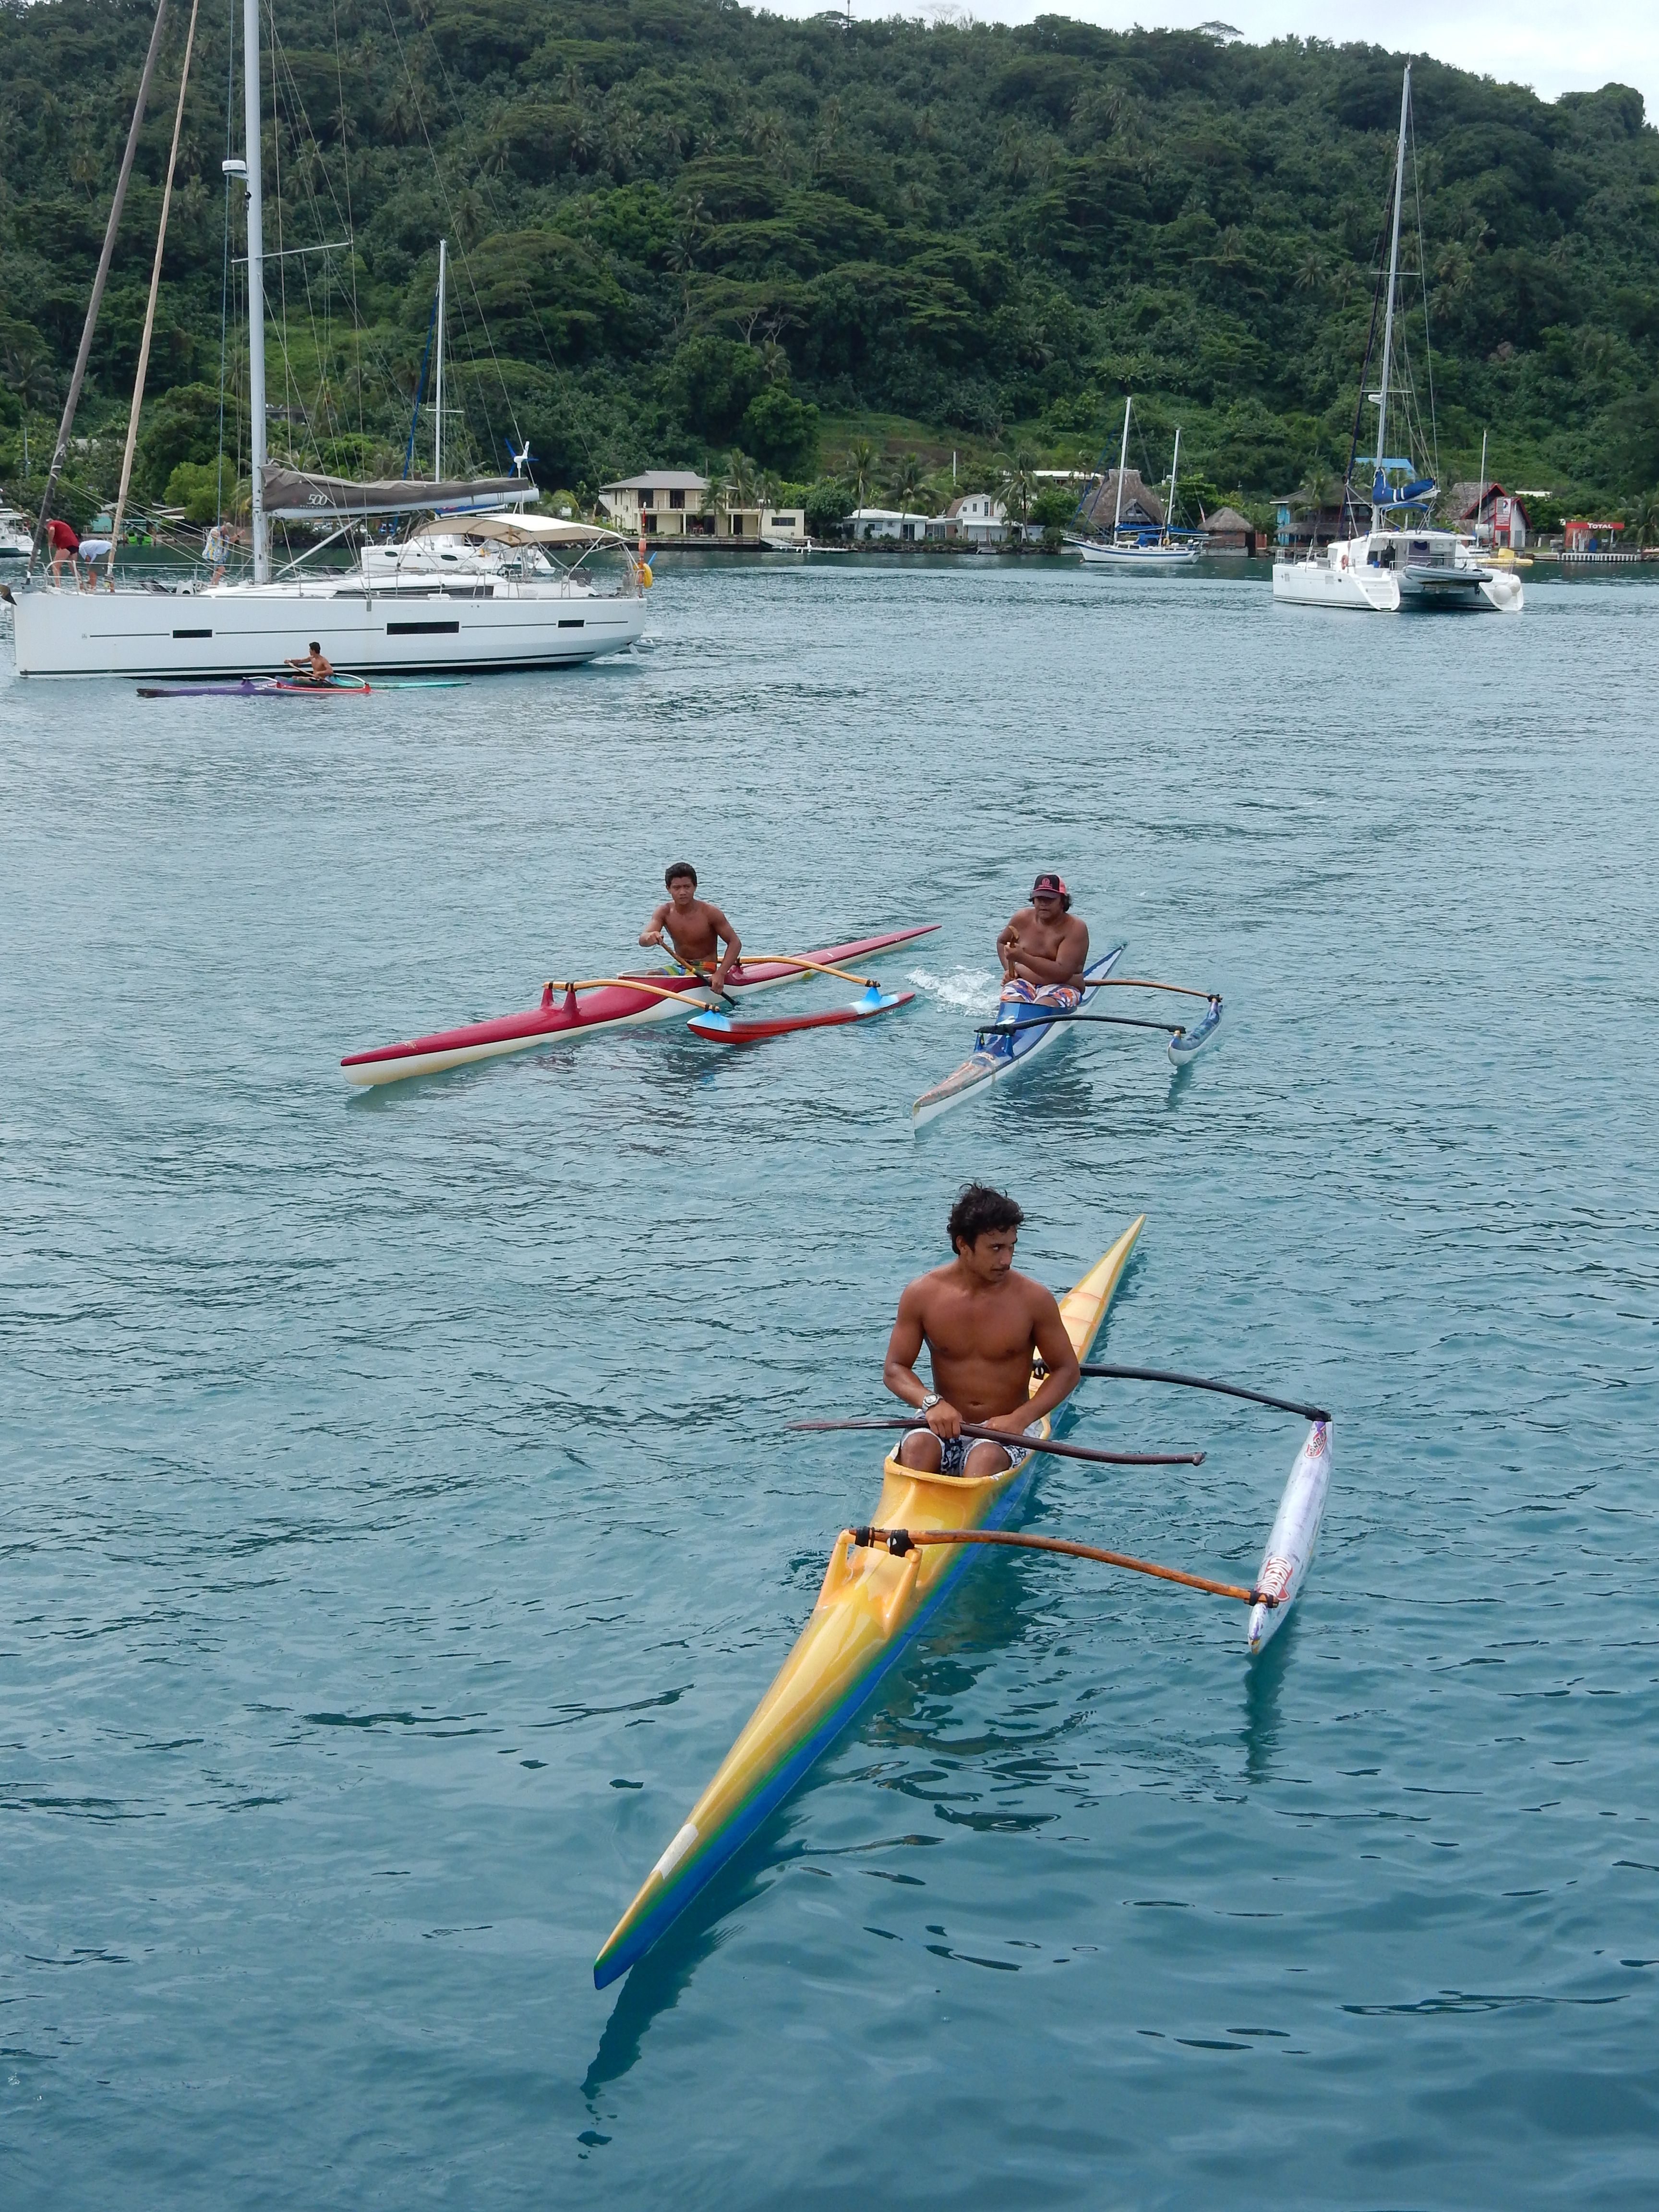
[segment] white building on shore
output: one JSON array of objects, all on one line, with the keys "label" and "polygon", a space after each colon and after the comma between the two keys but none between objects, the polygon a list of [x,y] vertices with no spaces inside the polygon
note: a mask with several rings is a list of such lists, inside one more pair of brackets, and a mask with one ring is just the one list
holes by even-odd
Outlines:
[{"label": "white building on shore", "polygon": [[656,471],[602,485],[599,502],[613,528],[657,546],[665,544],[804,548],[808,541],[804,509],[760,506],[720,507],[709,502],[710,481],[690,471]]}]

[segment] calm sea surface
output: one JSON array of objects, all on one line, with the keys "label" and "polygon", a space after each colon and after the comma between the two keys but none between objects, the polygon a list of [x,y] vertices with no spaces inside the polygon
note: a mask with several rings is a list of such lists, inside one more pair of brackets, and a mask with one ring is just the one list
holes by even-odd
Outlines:
[{"label": "calm sea surface", "polygon": [[[1110,579],[1053,564],[882,565],[662,568],[647,649],[580,674],[328,701],[141,702],[123,685],[0,683],[0,2197],[17,2208],[289,2206],[1650,2207],[1659,2198],[1656,1006],[1659,994],[1659,587],[1534,581],[1523,619],[1370,619],[1276,609],[1263,580]],[[785,1434],[793,1418],[885,1412],[880,1358],[900,1285],[944,1255],[943,1215],[969,1175],[1004,1183],[1027,1208],[1020,1263],[1061,1290],[1142,1210],[1150,1217],[1102,1354],[1237,1376],[1333,1405],[1336,1472],[1320,1559],[1292,1625],[1252,1667],[1240,1607],[1053,1559],[981,1562],[927,1641],[714,1893],[618,1989],[594,1993],[591,1959],[727,1747],[808,1613],[833,1532],[875,1503],[876,1443]],[[616,969],[682,853],[759,951],[932,920],[939,933],[885,967],[919,998],[887,1021],[727,1057],[665,1030],[601,1038],[362,1097],[340,1078],[341,1053],[531,1002],[544,978]],[[1214,1574],[1250,1575],[1302,1431],[1297,1421],[1189,1395],[1094,1382],[1075,1401],[1078,1441],[1208,1450],[1201,1469],[1045,1468],[1030,1523]],[[993,986],[992,937],[1042,865],[1063,869],[1097,939],[1127,937],[1130,970],[1223,989],[1225,1042],[1176,1079],[1152,1036],[1079,1031],[1018,1086],[911,1134],[909,1101],[961,1057]]]}]

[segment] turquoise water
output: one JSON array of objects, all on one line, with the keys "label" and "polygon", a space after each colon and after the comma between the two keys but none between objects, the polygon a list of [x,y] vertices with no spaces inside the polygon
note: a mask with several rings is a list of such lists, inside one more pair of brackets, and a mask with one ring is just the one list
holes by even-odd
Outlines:
[{"label": "turquoise water", "polygon": [[[4,1598],[0,1611],[0,2194],[21,2207],[424,2204],[1649,2206],[1659,2190],[1659,1787],[1655,1767],[1656,823],[1659,594],[1645,583],[1535,584],[1522,620],[1353,618],[1276,609],[1259,580],[1103,579],[1049,566],[887,567],[663,568],[648,650],[582,674],[352,700],[135,703],[129,687],[0,684]],[[592,1990],[592,1956],[732,1739],[808,1613],[833,1532],[875,1503],[872,1440],[783,1436],[793,1418],[884,1412],[879,1364],[899,1286],[941,1256],[944,1211],[968,1175],[1001,1181],[1027,1208],[1021,1264],[1063,1289],[1139,1211],[1150,1217],[1102,1356],[1237,1376],[1334,1406],[1335,1477],[1322,1553],[1296,1618],[1253,1668],[1240,1607],[1051,1559],[981,1562],[935,1633],[711,1896],[618,1990]],[[599,1039],[362,1097],[339,1078],[341,1053],[531,1001],[546,975],[614,969],[682,852],[759,951],[928,919],[915,1006],[880,1022],[727,1056],[661,1030]],[[1225,1042],[1176,1078],[1152,1036],[1078,1032],[1009,1090],[911,1135],[908,1101],[961,1057],[994,974],[989,941],[1040,864],[1063,868],[1097,938],[1127,936],[1130,969],[1224,990]],[[1030,1523],[1224,1577],[1253,1571],[1301,1425],[1216,1399],[1095,1382],[1075,1401],[1078,1441],[1208,1451],[1200,1469],[1046,1468]]]}]

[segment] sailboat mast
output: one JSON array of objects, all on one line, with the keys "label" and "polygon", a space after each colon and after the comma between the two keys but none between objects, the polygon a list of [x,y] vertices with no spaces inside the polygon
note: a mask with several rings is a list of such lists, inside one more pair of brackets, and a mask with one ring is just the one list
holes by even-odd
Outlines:
[{"label": "sailboat mast", "polygon": [[1180,425],[1176,428],[1171,471],[1169,507],[1166,514],[1164,535],[1167,542],[1175,512],[1178,470]]},{"label": "sailboat mast", "polygon": [[438,276],[435,331],[436,359],[434,478],[437,482],[442,478],[442,439],[445,299],[447,268],[447,239],[441,238]]},{"label": "sailboat mast", "polygon": [[1483,436],[1475,515],[1477,539],[1486,502],[1486,478],[1488,434],[1487,429],[1483,429]]},{"label": "sailboat mast", "polygon": [[263,474],[267,458],[263,273],[263,225],[259,52],[259,0],[244,0],[245,117],[247,209],[247,260],[253,581],[257,585],[270,581],[269,532],[264,506]]},{"label": "sailboat mast", "polygon": [[167,0],[159,0],[126,143],[107,221],[104,240],[83,325],[82,332],[28,557],[29,573],[40,558],[61,471],[64,465],[104,293],[166,18]]},{"label": "sailboat mast", "polygon": [[1389,286],[1380,387],[1376,466],[1380,474],[1386,453],[1386,423],[1397,275],[1403,189],[1403,173],[1409,105],[1411,66],[1407,61],[1403,82],[1397,154],[1395,191],[1393,213]]},{"label": "sailboat mast", "polygon": [[1124,471],[1127,462],[1127,446],[1129,427],[1132,398],[1126,398],[1126,408],[1121,449],[1119,471],[1117,474],[1116,502],[1114,526],[1115,538],[1121,525]]}]

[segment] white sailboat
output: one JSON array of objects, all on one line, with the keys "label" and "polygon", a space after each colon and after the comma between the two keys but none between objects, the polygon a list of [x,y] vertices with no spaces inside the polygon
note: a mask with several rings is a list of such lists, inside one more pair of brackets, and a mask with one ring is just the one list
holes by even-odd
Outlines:
[{"label": "white sailboat", "polygon": [[[588,661],[632,646],[643,631],[645,571],[618,533],[591,525],[529,517],[522,510],[539,495],[526,476],[443,482],[441,338],[434,481],[357,483],[270,464],[266,449],[258,0],[244,0],[246,161],[225,165],[246,183],[252,466],[252,576],[245,580],[200,580],[173,591],[157,583],[86,591],[52,589],[42,575],[16,594],[13,645],[19,675],[207,678],[276,673],[314,639],[336,667],[363,674],[537,669]],[[433,517],[398,546],[366,548],[353,571],[304,574],[301,564],[328,543],[374,518],[424,513]],[[273,578],[270,524],[283,517],[328,526],[328,536]],[[587,564],[602,550],[619,556],[622,580],[611,590]]]},{"label": "white sailboat", "polygon": [[1124,529],[1122,520],[1123,490],[1133,397],[1127,398],[1119,465],[1113,532],[1110,540],[1074,536],[1066,541],[1088,564],[1132,571],[1166,571],[1191,566],[1197,559],[1199,549],[1195,542],[1172,538],[1168,518],[1174,514],[1178,467],[1180,430],[1177,426],[1170,478],[1170,500],[1164,523],[1155,529]]},{"label": "white sailboat", "polygon": [[[1376,452],[1369,494],[1353,493],[1352,453],[1342,512],[1357,526],[1322,550],[1314,544],[1303,559],[1276,559],[1273,571],[1274,599],[1291,604],[1383,612],[1451,606],[1508,614],[1522,611],[1525,596],[1519,578],[1487,561],[1473,536],[1431,526],[1427,519],[1438,488],[1432,477],[1419,475],[1410,459],[1387,454],[1389,408],[1399,272],[1399,248],[1411,81],[1409,62],[1404,74],[1398,142],[1387,301],[1379,391],[1370,397],[1378,410]],[[1355,507],[1370,507],[1370,526],[1360,532]]]}]

